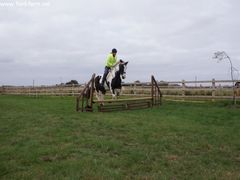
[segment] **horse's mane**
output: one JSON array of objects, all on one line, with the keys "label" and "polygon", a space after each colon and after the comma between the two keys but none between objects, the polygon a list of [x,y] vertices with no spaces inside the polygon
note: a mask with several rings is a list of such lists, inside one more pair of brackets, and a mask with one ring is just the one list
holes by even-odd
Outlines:
[{"label": "horse's mane", "polygon": [[110,73],[115,72],[117,72],[119,69],[119,65],[122,63],[117,63],[110,69]]},{"label": "horse's mane", "polygon": [[112,69],[116,69],[120,64],[121,63],[115,63],[117,64],[113,65]]}]

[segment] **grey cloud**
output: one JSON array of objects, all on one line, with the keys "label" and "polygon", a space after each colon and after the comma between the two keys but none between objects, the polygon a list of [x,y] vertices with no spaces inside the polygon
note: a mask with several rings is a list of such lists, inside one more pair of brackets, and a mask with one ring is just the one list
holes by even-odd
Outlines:
[{"label": "grey cloud", "polygon": [[14,61],[14,59],[10,58],[2,57],[0,57],[0,63],[7,63],[7,64],[15,62]]},{"label": "grey cloud", "polygon": [[[0,7],[0,84],[30,84],[33,78],[41,84],[57,84],[60,78],[63,80],[76,79],[81,82],[87,81],[93,72],[102,73],[106,56],[114,46],[119,50],[118,57],[130,61],[127,81],[140,80],[148,80],[150,75],[154,74],[163,80],[192,79],[196,76],[205,79],[217,78],[222,79],[228,78],[228,70],[227,63],[218,64],[211,59],[212,55],[215,51],[222,50],[227,51],[238,69],[239,63],[239,45],[240,40],[238,34],[240,26],[238,19],[239,13],[238,9],[240,2],[224,0],[209,1],[173,0],[133,0],[129,1],[107,0],[72,1],[68,2],[61,0],[49,0],[51,6],[47,7],[24,8],[16,7],[6,8]],[[7,64],[11,63],[11,67]]]}]

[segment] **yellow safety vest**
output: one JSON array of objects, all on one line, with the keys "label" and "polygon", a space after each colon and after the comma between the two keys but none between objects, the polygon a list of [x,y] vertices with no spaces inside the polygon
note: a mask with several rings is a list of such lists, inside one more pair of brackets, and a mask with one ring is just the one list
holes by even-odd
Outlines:
[{"label": "yellow safety vest", "polygon": [[115,58],[111,52],[107,57],[106,64],[107,67],[111,68],[117,61],[117,57],[115,55]]}]

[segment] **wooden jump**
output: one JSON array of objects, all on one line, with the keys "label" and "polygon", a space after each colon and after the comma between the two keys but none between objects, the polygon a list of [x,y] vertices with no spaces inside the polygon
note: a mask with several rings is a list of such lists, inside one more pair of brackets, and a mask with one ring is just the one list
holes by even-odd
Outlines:
[{"label": "wooden jump", "polygon": [[141,109],[148,108],[152,107],[152,98],[150,97],[143,97],[145,98],[140,98],[122,99],[113,100],[95,101],[95,102],[99,104],[98,107],[98,111],[103,112],[117,111],[122,110],[128,110]]},{"label": "wooden jump", "polygon": [[[95,74],[93,74],[92,77],[85,87],[84,89],[77,98],[76,109],[77,111],[86,112],[93,112],[93,104],[97,104],[97,110],[100,112],[110,112],[115,111],[130,110],[141,109],[150,108],[154,106],[160,106],[162,102],[162,94],[156,80],[155,79],[153,75],[151,78],[151,96],[147,97],[137,98],[117,99],[116,100],[110,99],[105,100],[101,101],[93,101],[94,89],[94,84]],[[81,102],[81,107],[80,104],[80,100]]]},{"label": "wooden jump", "polygon": [[[94,88],[94,84],[95,74],[93,74],[90,80],[85,87],[81,92],[79,96],[77,97],[76,102],[76,111],[82,111],[80,112],[88,111],[92,112],[93,110],[93,98]],[[80,104],[80,100],[81,102],[81,107]]]},{"label": "wooden jump", "polygon": [[143,98],[138,98],[124,99],[118,99],[114,100],[112,99],[100,101],[93,101],[96,103],[106,103],[121,102],[132,101],[147,100],[152,100],[152,98],[150,97],[141,97]]}]

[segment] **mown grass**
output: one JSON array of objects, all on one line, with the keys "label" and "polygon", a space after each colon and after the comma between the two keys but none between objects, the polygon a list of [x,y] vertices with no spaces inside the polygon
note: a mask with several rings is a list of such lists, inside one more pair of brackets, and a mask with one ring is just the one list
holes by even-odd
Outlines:
[{"label": "mown grass", "polygon": [[240,109],[229,107],[227,102],[203,103],[165,102],[161,108],[109,113],[75,113],[75,99],[71,97],[42,97],[38,98],[14,96],[0,96],[0,179],[7,179],[240,179]]}]

